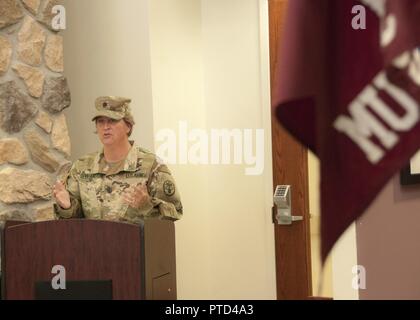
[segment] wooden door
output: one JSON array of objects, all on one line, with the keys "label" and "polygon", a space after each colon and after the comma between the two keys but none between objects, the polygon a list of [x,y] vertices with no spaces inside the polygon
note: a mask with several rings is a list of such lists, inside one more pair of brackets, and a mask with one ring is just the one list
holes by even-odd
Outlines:
[{"label": "wooden door", "polygon": [[[277,291],[277,298],[281,300],[286,299],[307,299],[312,296],[311,262],[310,251],[309,197],[308,180],[308,160],[307,149],[300,144],[282,128],[272,112],[272,139],[273,161],[273,180],[274,188],[278,185],[291,185],[292,215],[303,216],[303,220],[295,222],[290,225],[278,225],[275,221],[275,236]],[[281,85],[277,80],[274,71],[279,60],[278,53],[281,35],[284,25],[286,8],[288,0],[269,0],[270,59],[272,93],[275,87]]]}]

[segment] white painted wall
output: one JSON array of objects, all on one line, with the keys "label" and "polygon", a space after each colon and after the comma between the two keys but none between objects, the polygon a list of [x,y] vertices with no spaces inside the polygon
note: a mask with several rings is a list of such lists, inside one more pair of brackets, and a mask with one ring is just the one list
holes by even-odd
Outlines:
[{"label": "white painted wall", "polygon": [[[168,0],[160,1],[151,1],[150,20],[151,33],[152,81],[154,108],[154,128],[156,133],[162,129],[171,129],[178,133],[179,121],[186,121],[190,128],[206,128],[206,113],[203,101],[203,71],[200,2],[191,0],[172,1]],[[209,196],[206,167],[176,165],[171,167],[181,192],[184,209],[184,218],[176,224],[177,271],[178,294],[181,299],[210,299],[210,264],[209,249],[211,245],[212,230],[209,228],[208,203]]]},{"label": "white painted wall", "polygon": [[72,140],[72,155],[74,159],[100,148],[100,143],[96,135],[92,134],[96,129],[91,121],[94,110],[94,101],[98,96],[107,95],[125,96],[132,98],[132,108],[136,123],[133,134],[134,139],[140,144],[149,149],[153,149],[153,123],[150,58],[148,0],[65,0],[64,4],[66,9],[67,29],[63,32],[65,52],[65,74],[68,79],[72,97],[72,106],[66,112],[69,124],[69,129]]},{"label": "white painted wall", "polygon": [[310,151],[308,151],[308,162],[309,196],[310,228],[311,254],[312,280],[313,294],[315,296],[328,297],[333,297],[332,255],[329,256],[323,266],[321,260],[321,238],[320,229],[321,223],[320,200],[320,180],[319,159]]},{"label": "white painted wall", "polygon": [[352,287],[353,279],[356,275],[352,273],[354,266],[358,265],[357,260],[356,231],[356,226],[354,222],[345,232],[334,247],[332,252],[333,288],[333,295],[335,300],[359,300],[359,290]]},{"label": "white painted wall", "polygon": [[323,269],[322,269],[320,257],[320,233],[319,229],[320,223],[320,174],[319,161],[317,157],[309,152],[308,157],[309,187],[311,222],[311,243],[312,259],[313,287],[314,295],[332,297],[336,300],[359,300],[359,291],[352,288],[352,283],[354,275],[352,271],[353,266],[357,265],[357,254],[356,231],[355,224],[352,224],[340,238],[335,245],[326,261]]},{"label": "white painted wall", "polygon": [[210,248],[211,268],[213,278],[211,290],[214,297],[230,299],[275,299],[275,266],[273,225],[271,221],[272,189],[271,141],[267,138],[271,136],[269,87],[267,79],[269,75],[268,34],[268,10],[266,1],[250,0],[202,0],[202,11],[204,62],[204,92],[207,114],[207,128],[214,128],[265,129],[265,169],[260,176],[244,176],[245,166],[214,166],[209,169],[209,195],[217,201],[210,201],[210,228],[215,231],[215,237]]},{"label": "white painted wall", "polygon": [[162,129],[178,130],[179,121],[186,121],[190,129],[200,128],[208,132],[212,128],[265,129],[265,169],[260,176],[244,176],[245,165],[206,166],[202,165],[170,165],[181,192],[185,215],[176,225],[178,295],[179,299],[275,299],[274,231],[271,221],[272,187],[271,158],[268,41],[268,16],[267,1],[253,0],[66,0],[68,28],[65,34],[65,65],[72,92],[73,104],[68,116],[75,158],[99,147],[90,122],[94,99],[99,95],[111,94],[132,97],[135,117],[138,122],[132,138],[150,149],[159,147],[152,135]]}]

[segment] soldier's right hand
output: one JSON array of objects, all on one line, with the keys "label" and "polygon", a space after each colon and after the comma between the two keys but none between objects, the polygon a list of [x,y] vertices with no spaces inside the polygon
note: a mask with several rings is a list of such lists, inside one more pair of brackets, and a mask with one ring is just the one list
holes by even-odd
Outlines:
[{"label": "soldier's right hand", "polygon": [[70,195],[68,191],[66,189],[64,185],[61,181],[57,181],[54,186],[53,190],[53,194],[55,198],[57,203],[61,208],[65,209],[69,209],[71,206]]}]

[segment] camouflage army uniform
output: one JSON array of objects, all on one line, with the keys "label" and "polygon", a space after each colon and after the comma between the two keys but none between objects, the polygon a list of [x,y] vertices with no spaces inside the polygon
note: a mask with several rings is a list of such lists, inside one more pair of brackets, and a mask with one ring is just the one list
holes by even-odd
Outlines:
[{"label": "camouflage army uniform", "polygon": [[[62,218],[71,218],[84,217],[90,219],[99,219],[139,223],[142,219],[150,217],[158,217],[162,219],[176,220],[181,218],[183,212],[179,194],[172,176],[167,166],[163,164],[155,155],[133,144],[125,160],[113,168],[106,163],[102,152],[98,152],[85,156],[74,163],[65,182],[66,188],[70,192],[71,206],[68,210],[55,205],[55,213]],[[122,193],[130,187],[137,186],[145,183],[151,199],[140,208],[136,209],[131,207],[123,201]]]}]

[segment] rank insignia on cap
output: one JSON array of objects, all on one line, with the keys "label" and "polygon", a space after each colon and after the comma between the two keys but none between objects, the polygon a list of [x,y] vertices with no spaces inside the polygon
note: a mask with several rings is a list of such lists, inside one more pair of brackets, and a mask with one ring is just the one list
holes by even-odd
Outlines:
[{"label": "rank insignia on cap", "polygon": [[166,196],[170,196],[174,195],[175,191],[175,186],[173,182],[169,180],[166,180],[163,185],[163,189]]}]

